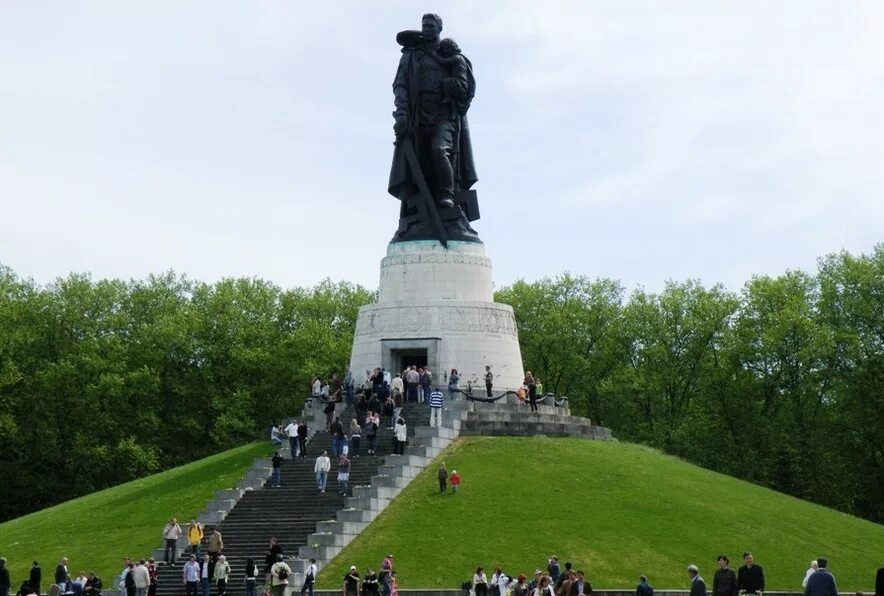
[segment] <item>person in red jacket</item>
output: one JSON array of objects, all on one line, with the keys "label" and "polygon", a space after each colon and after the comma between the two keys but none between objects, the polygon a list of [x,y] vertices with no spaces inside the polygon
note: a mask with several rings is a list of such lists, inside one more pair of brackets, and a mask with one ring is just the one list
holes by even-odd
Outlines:
[{"label": "person in red jacket", "polygon": [[449,481],[452,486],[452,491],[456,494],[459,490],[459,486],[461,481],[459,474],[454,469],[449,477]]}]

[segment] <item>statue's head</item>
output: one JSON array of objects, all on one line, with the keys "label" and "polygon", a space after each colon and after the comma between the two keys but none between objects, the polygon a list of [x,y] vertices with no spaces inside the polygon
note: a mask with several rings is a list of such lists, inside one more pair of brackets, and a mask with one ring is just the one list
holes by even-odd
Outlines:
[{"label": "statue's head", "polygon": [[440,42],[439,49],[439,54],[445,57],[450,57],[462,52],[455,40],[449,38],[445,38]]},{"label": "statue's head", "polygon": [[428,13],[423,15],[422,20],[422,32],[425,40],[433,42],[437,41],[443,28],[443,23],[441,18],[438,14]]}]

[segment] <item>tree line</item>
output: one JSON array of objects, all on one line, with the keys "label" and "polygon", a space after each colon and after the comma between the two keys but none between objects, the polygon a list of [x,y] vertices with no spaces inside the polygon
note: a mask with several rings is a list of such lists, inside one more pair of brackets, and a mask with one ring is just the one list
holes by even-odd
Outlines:
[{"label": "tree line", "polygon": [[313,288],[284,290],[258,279],[226,279],[214,284],[198,283],[171,272],[138,281],[92,280],[87,275],[73,275],[42,287],[0,266],[0,453],[0,521],[214,453],[255,439],[259,429],[301,410],[313,374],[326,377],[347,367],[358,308],[374,299],[370,291],[352,284],[324,282]]},{"label": "tree line", "polygon": [[[820,259],[816,273],[791,271],[777,277],[755,276],[738,293],[692,281],[667,283],[659,293],[639,289],[628,294],[618,281],[566,275],[529,282],[519,281],[496,292],[496,299],[515,309],[525,367],[542,378],[545,389],[570,398],[572,410],[612,429],[619,438],[650,445],[699,465],[880,522],[884,521],[884,243],[867,255],[835,254]],[[301,409],[312,376],[346,371],[358,309],[374,299],[374,293],[353,284],[324,282],[315,287],[285,290],[259,279],[227,279],[208,285],[171,273],[134,281],[98,280],[75,274],[42,287],[0,266],[0,460],[0,521],[253,440],[260,428]]]},{"label": "tree line", "polygon": [[572,411],[613,429],[619,438],[644,443],[708,468],[884,523],[884,243],[868,255],[834,254],[820,259],[815,274],[792,270],[780,276],[755,276],[737,293],[691,281],[667,283],[661,292],[634,291],[627,296],[618,281],[564,275],[528,283],[521,281],[499,291],[495,300],[513,305],[519,329],[523,361],[555,393],[569,395]]}]

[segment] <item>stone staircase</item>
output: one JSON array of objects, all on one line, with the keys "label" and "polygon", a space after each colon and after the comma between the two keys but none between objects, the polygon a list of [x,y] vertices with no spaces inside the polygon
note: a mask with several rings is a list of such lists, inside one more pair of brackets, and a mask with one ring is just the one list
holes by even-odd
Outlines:
[{"label": "stone staircase", "polygon": [[459,433],[464,436],[529,436],[574,437],[595,440],[613,440],[610,430],[604,427],[593,425],[590,419],[570,415],[562,408],[550,405],[538,405],[538,413],[531,413],[530,406],[513,403],[487,403],[469,402],[467,406],[467,415]]},{"label": "stone staircase", "polygon": [[442,417],[442,427],[428,427],[429,409],[425,404],[408,404],[402,414],[409,423],[409,440],[402,456],[387,455],[368,485],[354,487],[352,497],[347,498],[343,509],[337,512],[333,518],[319,522],[314,533],[307,537],[307,544],[298,549],[299,558],[288,562],[296,578],[295,585],[300,585],[310,558],[315,558],[320,566],[330,561],[375,519],[406,486],[437,456],[457,438],[465,411],[463,402],[448,403]]},{"label": "stone staircase", "polygon": [[[287,442],[279,447],[280,453],[286,458],[282,465],[280,487],[272,488],[268,483],[272,466],[269,459],[259,460],[235,489],[219,491],[198,518],[204,525],[204,539],[200,550],[205,551],[209,536],[217,527],[224,541],[224,553],[232,571],[228,584],[228,593],[234,596],[245,594],[245,559],[252,558],[262,572],[271,537],[276,537],[287,557],[295,556],[299,548],[308,544],[308,536],[315,532],[319,521],[331,519],[353,499],[338,494],[337,461],[333,457],[325,494],[318,491],[313,469],[316,458],[323,450],[330,452],[330,437],[324,430],[313,434],[307,445],[307,457],[291,460]],[[393,431],[387,428],[383,419],[378,434],[377,456],[366,456],[368,441],[363,437],[359,457],[350,457],[350,489],[353,494],[363,485],[368,485],[393,451]],[[157,596],[179,596],[184,593],[182,566],[189,556],[186,537],[178,541],[175,566],[160,566],[158,576]],[[414,405],[401,413],[407,418],[423,416],[422,405]],[[307,421],[310,428],[325,428],[324,418],[320,413]],[[347,427],[355,414],[351,407],[339,413],[342,423]],[[161,549],[154,551],[154,558],[161,562],[163,553]],[[419,429],[409,424],[409,437]],[[182,528],[186,530],[185,520],[181,520]]]},{"label": "stone staircase", "polygon": [[[281,472],[281,487],[273,488],[267,484],[271,470],[270,459],[259,460],[235,489],[219,491],[198,519],[204,524],[205,537],[200,550],[205,551],[209,535],[217,528],[223,537],[225,555],[232,571],[227,592],[232,596],[244,594],[244,571],[247,558],[252,558],[262,572],[271,537],[276,537],[287,557],[314,557],[323,563],[334,550],[337,542],[349,543],[342,538],[330,539],[330,530],[335,529],[340,536],[348,536],[367,525],[400,489],[420,471],[416,466],[442,449],[436,436],[440,430],[428,428],[429,408],[424,404],[407,404],[401,413],[408,423],[409,438],[405,456],[393,456],[393,431],[387,428],[383,419],[378,435],[377,456],[366,456],[367,441],[363,436],[359,457],[351,457],[350,485],[351,497],[337,494],[337,461],[333,458],[325,493],[319,494],[313,471],[316,456],[323,450],[330,451],[330,437],[324,431],[314,433],[307,445],[308,458],[290,459],[287,442],[278,449],[285,458]],[[159,567],[157,596],[178,596],[184,593],[182,566],[189,556],[186,537],[178,541],[175,565]],[[308,561],[296,558],[288,561],[294,572],[293,583],[299,586]],[[307,422],[310,428],[324,428],[324,416],[318,411]],[[355,414],[351,407],[338,414],[346,428]],[[162,560],[162,548],[153,553],[156,560]]]}]

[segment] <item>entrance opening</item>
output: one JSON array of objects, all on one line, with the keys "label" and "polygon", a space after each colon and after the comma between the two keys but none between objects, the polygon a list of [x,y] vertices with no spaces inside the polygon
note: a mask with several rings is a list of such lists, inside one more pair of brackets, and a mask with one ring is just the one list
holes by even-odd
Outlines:
[{"label": "entrance opening", "polygon": [[395,366],[393,373],[400,372],[411,366],[424,367],[428,366],[428,355],[426,349],[402,349],[398,350],[390,350]]},{"label": "entrance opening", "polygon": [[413,366],[418,367],[429,367],[434,372],[438,370],[441,338],[431,337],[419,337],[417,338],[389,338],[381,339],[381,365],[387,370],[394,374],[401,372],[407,367]]}]

